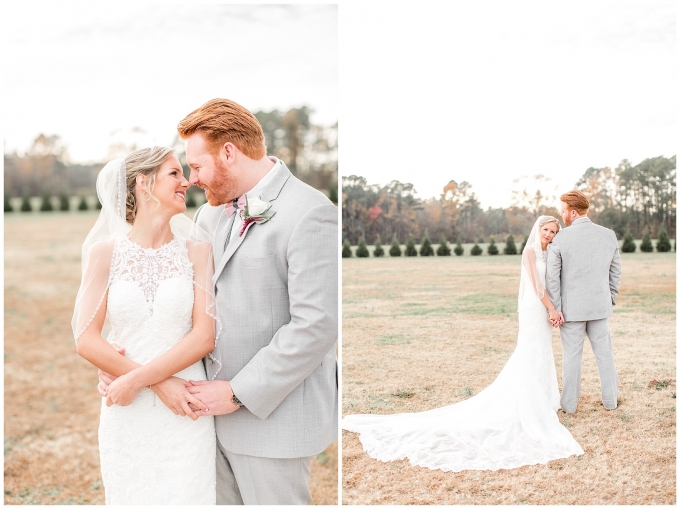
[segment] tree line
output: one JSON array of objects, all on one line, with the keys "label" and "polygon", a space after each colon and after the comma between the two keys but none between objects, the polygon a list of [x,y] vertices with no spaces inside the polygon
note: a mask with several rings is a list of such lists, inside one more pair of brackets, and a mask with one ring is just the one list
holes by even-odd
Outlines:
[{"label": "tree line", "polygon": [[[482,209],[470,183],[452,180],[443,186],[441,196],[427,199],[418,198],[412,184],[393,181],[384,186],[369,184],[364,177],[353,175],[342,178],[342,239],[356,246],[362,236],[368,244],[373,244],[378,237],[388,240],[396,237],[398,243],[403,244],[410,238],[421,240],[428,234],[429,238],[465,243],[484,243],[491,239],[503,243],[509,234],[519,239],[528,234],[538,215],[560,216],[556,206],[559,195],[555,189],[550,190],[550,179],[542,175],[518,179],[512,193],[512,204],[508,207]],[[583,191],[591,202],[589,217],[596,223],[612,229],[620,240],[628,231],[636,238],[641,239],[645,230],[655,239],[663,228],[671,237],[675,237],[676,210],[676,157],[666,158],[661,156],[645,160],[634,166],[624,159],[616,168],[588,168],[573,188]]]},{"label": "tree line", "polygon": [[[336,204],[338,199],[337,121],[333,126],[314,125],[309,119],[311,111],[307,106],[284,111],[259,111],[254,114],[263,127],[268,154],[281,158],[296,176],[313,187],[322,191]],[[60,196],[92,196],[96,194],[95,187],[96,177],[107,161],[81,164],[70,162],[67,144],[57,135],[39,134],[25,154],[4,153],[4,187],[6,205],[10,198],[20,197],[24,198],[46,196],[61,200]],[[141,148],[133,142],[127,145],[117,144],[111,147],[110,160]],[[186,165],[182,140],[177,136],[172,144],[188,178],[189,170]],[[202,193],[200,189],[192,187],[189,194]]]}]

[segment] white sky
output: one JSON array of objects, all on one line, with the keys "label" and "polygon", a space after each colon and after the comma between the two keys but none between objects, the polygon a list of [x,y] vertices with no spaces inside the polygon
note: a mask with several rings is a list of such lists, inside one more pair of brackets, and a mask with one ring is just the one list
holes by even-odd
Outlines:
[{"label": "white sky", "polygon": [[0,3],[3,84],[2,95],[2,119],[6,151],[27,149],[39,133],[59,135],[67,143],[72,161],[104,160],[113,141],[170,144],[174,139],[177,123],[188,113],[214,97],[233,99],[252,111],[277,109],[282,110],[306,105],[315,110],[311,121],[329,126],[338,120],[338,9],[336,5],[231,5],[217,2],[197,4],[172,2],[14,2]]},{"label": "white sky", "polygon": [[437,197],[448,180],[469,181],[483,207],[508,207],[514,178],[542,174],[552,179],[561,193],[570,190],[588,167],[615,167],[624,157],[635,164],[648,157],[676,155],[678,143],[678,54],[676,42],[677,8],[674,1],[606,1],[566,2],[524,0],[421,2],[347,2],[340,5],[340,174],[346,176],[354,174],[366,177],[369,183],[384,185],[394,179],[413,183],[421,198]]}]

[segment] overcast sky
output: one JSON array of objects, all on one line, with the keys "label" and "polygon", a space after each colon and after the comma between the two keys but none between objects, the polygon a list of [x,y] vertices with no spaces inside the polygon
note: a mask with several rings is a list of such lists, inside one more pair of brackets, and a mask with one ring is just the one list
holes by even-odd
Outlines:
[{"label": "overcast sky", "polygon": [[16,2],[1,3],[3,62],[2,119],[6,151],[27,149],[39,133],[62,136],[74,161],[104,160],[112,143],[134,141],[167,145],[173,141],[178,121],[205,102],[218,96],[232,99],[253,111],[277,109],[284,110],[305,105],[315,110],[311,121],[329,125],[338,121],[338,10],[336,5],[245,5],[135,2]]},{"label": "overcast sky", "polygon": [[365,176],[369,182],[384,185],[394,179],[413,183],[421,198],[438,196],[448,180],[468,181],[484,207],[508,206],[516,178],[544,174],[560,192],[570,189],[588,167],[616,166],[625,157],[635,164],[648,157],[675,155],[679,138],[678,123],[677,9],[675,1],[473,1],[365,2],[349,0],[334,4],[276,5],[21,2],[5,3],[2,13],[4,76],[2,114],[6,149],[26,149],[38,132],[61,135],[75,160],[103,159],[111,143],[133,138],[143,143],[170,144],[178,121],[208,99],[228,96],[252,110],[308,105],[316,110],[315,123],[340,123],[340,174]]},{"label": "overcast sky", "polygon": [[478,0],[447,2],[372,2],[340,4],[341,84],[340,119],[340,175],[364,175],[370,183],[385,185],[393,179],[413,183],[421,198],[437,197],[449,180],[468,181],[484,207],[509,206],[514,179],[541,174],[549,177],[561,193],[570,190],[588,167],[617,166],[624,157],[635,164],[648,157],[675,155],[678,143],[678,55],[676,43],[676,3],[670,0],[561,2],[513,0],[494,2]]}]

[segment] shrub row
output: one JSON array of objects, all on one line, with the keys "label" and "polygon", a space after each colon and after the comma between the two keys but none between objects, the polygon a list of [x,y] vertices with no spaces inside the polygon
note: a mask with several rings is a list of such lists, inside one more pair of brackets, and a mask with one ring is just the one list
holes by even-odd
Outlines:
[{"label": "shrub row", "polygon": [[[68,196],[62,194],[58,196],[58,207],[55,208],[52,202],[52,196],[45,194],[41,197],[41,201],[38,210],[42,212],[48,212],[56,210],[65,211],[70,210],[70,200]],[[24,195],[18,208],[18,211],[23,212],[30,212],[34,209],[31,204],[30,199],[27,195]],[[5,194],[4,199],[4,213],[16,211],[11,204],[9,195]],[[76,210],[82,211],[87,210],[90,208],[86,199],[85,196],[81,196]],[[97,210],[101,208],[101,205],[97,200],[96,206]]]},{"label": "shrub row", "polygon": [[[67,211],[71,210],[70,203],[70,198],[64,194],[58,195],[58,206],[55,210],[51,196],[47,194],[42,194],[41,201],[38,210],[42,212],[48,212],[56,210]],[[31,212],[33,209],[29,197],[24,195],[18,210],[22,212]],[[85,196],[80,196],[77,210],[82,211],[88,210],[90,207]],[[9,194],[5,194],[4,199],[4,212],[12,212],[16,209],[12,207]],[[188,192],[186,203],[188,208],[196,207],[197,203],[193,194]],[[101,204],[97,198],[95,209],[101,209]]]},{"label": "shrub row", "polygon": [[[426,234],[418,251],[413,240],[410,236],[403,252],[395,234],[393,238],[388,252],[391,257],[408,256],[434,256],[435,252],[428,235]],[[675,251],[675,242],[672,247],[666,230],[662,227],[659,232],[659,237],[656,243],[656,250],[662,252]],[[516,247],[513,236],[509,234],[502,252],[507,255],[514,255],[522,252],[526,243],[526,238],[520,249]],[[631,233],[627,231],[621,248],[621,252],[635,252],[637,247]],[[370,252],[362,235],[354,256],[361,258],[370,257]],[[439,246],[436,251],[437,256],[450,256],[452,251],[444,237],[439,240]],[[648,233],[646,229],[639,249],[644,252],[651,252],[655,250]],[[386,254],[382,246],[380,237],[378,235],[373,253],[373,257],[382,257]],[[342,258],[348,258],[353,256],[352,250],[349,241],[345,240],[342,247]],[[487,248],[487,253],[492,256],[499,254],[499,249],[492,237]],[[484,251],[476,242],[469,252],[473,256],[480,256]],[[465,253],[462,245],[459,241],[453,250],[456,256],[461,256]]]}]

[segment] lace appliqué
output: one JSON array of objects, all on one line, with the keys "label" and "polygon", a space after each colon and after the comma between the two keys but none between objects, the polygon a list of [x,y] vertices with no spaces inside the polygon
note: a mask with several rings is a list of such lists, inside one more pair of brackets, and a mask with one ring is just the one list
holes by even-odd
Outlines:
[{"label": "lace appliqu\u00e9", "polygon": [[175,237],[171,241],[157,249],[141,247],[124,236],[116,242],[108,284],[109,288],[114,281],[127,281],[136,282],[144,294],[148,307],[149,313],[153,316],[153,308],[156,292],[161,282],[171,278],[184,276],[193,282],[193,267],[188,258],[186,244]]}]

